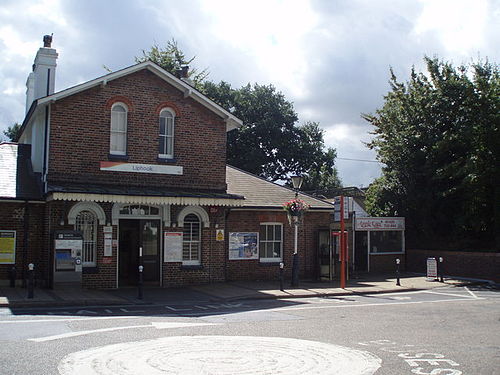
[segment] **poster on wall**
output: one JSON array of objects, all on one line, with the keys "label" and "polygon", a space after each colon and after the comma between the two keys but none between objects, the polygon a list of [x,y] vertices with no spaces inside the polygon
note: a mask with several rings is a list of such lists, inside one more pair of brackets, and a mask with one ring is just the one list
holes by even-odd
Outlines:
[{"label": "poster on wall", "polygon": [[237,260],[258,259],[258,233],[254,232],[229,232],[229,260]]},{"label": "poster on wall", "polygon": [[183,232],[164,232],[164,262],[182,262],[182,244]]},{"label": "poster on wall", "polygon": [[8,230],[0,230],[0,264],[15,264],[16,235],[16,231]]}]

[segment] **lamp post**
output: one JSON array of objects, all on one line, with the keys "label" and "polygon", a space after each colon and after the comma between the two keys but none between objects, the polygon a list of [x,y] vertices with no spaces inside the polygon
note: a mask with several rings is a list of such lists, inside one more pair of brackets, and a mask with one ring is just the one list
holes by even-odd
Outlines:
[{"label": "lamp post", "polygon": [[[299,283],[299,267],[298,244],[298,231],[299,219],[298,215],[293,217],[294,225],[294,250],[292,264],[292,283],[291,283],[293,287],[298,287]],[[303,181],[303,177],[299,175],[291,176],[293,187],[295,191],[295,198],[298,199],[298,193]]]}]

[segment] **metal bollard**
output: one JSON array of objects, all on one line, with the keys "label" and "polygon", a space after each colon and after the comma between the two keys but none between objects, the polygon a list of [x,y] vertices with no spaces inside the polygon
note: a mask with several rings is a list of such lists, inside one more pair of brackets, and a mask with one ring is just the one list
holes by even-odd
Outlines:
[{"label": "metal bollard", "polygon": [[143,298],[143,267],[141,264],[139,267],[139,274],[138,291],[138,299],[142,300]]},{"label": "metal bollard", "polygon": [[31,263],[28,266],[28,297],[29,299],[33,299],[34,297],[34,265],[35,264]]},{"label": "metal bollard", "polygon": [[438,268],[439,276],[439,281],[442,283],[444,283],[443,270],[443,257],[439,257],[439,264]]},{"label": "metal bollard", "polygon": [[279,266],[280,285],[280,290],[283,291],[284,291],[284,264],[282,261]]},{"label": "metal bollard", "polygon": [[400,281],[400,260],[398,257],[396,260],[396,273],[397,279],[396,284],[397,286],[401,286]]},{"label": "metal bollard", "polygon": [[10,287],[13,288],[15,287],[16,279],[16,270],[15,266],[13,266],[10,271]]}]

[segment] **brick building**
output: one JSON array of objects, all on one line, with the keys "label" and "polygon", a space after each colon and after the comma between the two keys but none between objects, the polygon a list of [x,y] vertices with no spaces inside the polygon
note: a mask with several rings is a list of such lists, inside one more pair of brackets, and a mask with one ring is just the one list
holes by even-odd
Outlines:
[{"label": "brick building", "polygon": [[[295,196],[294,191],[226,165],[226,132],[238,129],[241,121],[194,89],[186,79],[176,77],[150,61],[141,63],[58,92],[54,88],[57,54],[48,38],[38,52],[27,82],[26,113],[18,143],[2,143],[0,148],[0,282],[6,281],[13,266],[17,268],[17,280],[23,280],[29,262],[35,265],[36,278],[43,286],[56,287],[61,283],[78,283],[87,288],[114,288],[137,283],[141,264],[145,282],[155,285],[173,286],[241,279],[252,280],[277,278],[279,263],[284,261],[287,276],[291,271],[291,258],[293,250],[293,230],[281,205]],[[317,276],[317,250],[320,231],[328,231],[333,205],[300,193],[310,207],[299,228],[300,276],[310,278]]]}]

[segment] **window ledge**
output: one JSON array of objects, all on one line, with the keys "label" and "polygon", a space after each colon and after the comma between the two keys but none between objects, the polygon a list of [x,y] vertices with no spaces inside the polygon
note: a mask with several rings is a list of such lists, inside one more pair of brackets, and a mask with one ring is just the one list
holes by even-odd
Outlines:
[{"label": "window ledge", "polygon": [[205,268],[201,265],[181,265],[180,269],[183,270],[189,271],[190,270],[202,270]]},{"label": "window ledge", "polygon": [[108,154],[108,160],[114,160],[127,161],[129,160],[129,156],[128,155],[124,155]]},{"label": "window ledge", "polygon": [[162,157],[158,157],[157,160],[157,162],[162,163],[175,163],[178,161],[174,158],[168,158]]},{"label": "window ledge", "polygon": [[276,261],[260,261],[259,264],[260,266],[269,267],[279,267],[282,260],[278,260]]}]

